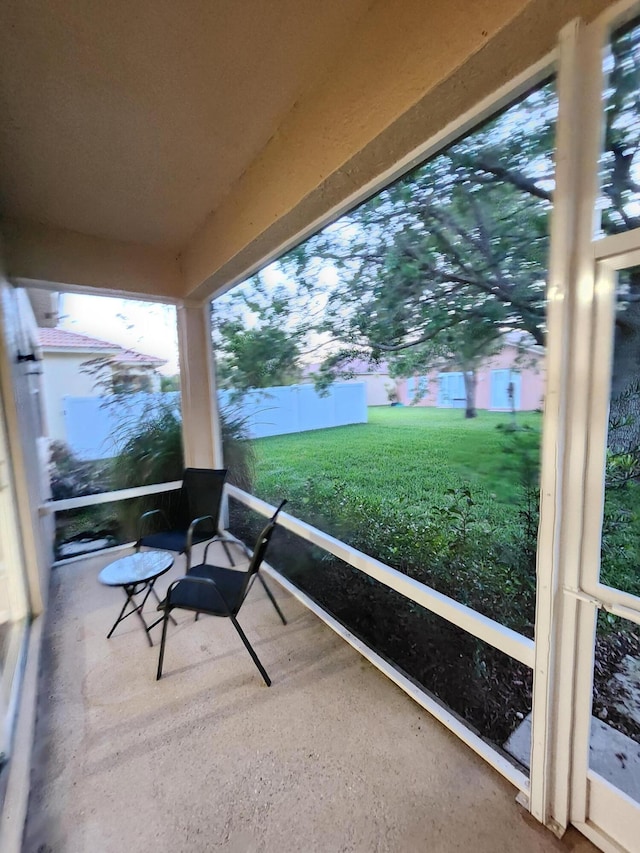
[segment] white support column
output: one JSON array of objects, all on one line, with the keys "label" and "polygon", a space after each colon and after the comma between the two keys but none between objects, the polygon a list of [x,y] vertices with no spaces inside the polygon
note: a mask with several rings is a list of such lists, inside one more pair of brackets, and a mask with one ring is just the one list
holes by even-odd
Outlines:
[{"label": "white support column", "polygon": [[572,749],[575,703],[579,602],[563,591],[578,586],[583,519],[584,463],[586,432],[593,272],[592,243],[601,121],[601,68],[592,30],[575,21],[562,30],[560,40],[558,85],[559,113],[557,128],[556,185],[552,226],[548,305],[547,389],[542,453],[541,516],[539,533],[531,767],[529,808],[533,815],[560,835],[568,825],[571,815],[571,780],[575,767]]},{"label": "white support column", "polygon": [[184,303],[177,308],[177,315],[181,386],[184,455],[186,467],[222,468],[222,446],[218,412],[215,373],[210,330],[209,303],[199,304]]}]

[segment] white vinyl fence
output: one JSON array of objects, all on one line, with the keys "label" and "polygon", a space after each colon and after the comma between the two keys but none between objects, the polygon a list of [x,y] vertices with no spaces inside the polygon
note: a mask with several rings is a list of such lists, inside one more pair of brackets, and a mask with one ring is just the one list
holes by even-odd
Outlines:
[{"label": "white vinyl fence", "polygon": [[[269,388],[246,394],[240,403],[231,404],[231,392],[224,391],[219,394],[221,409],[229,409],[237,416],[245,420],[250,437],[256,438],[367,422],[366,390],[364,383],[335,383],[325,396],[319,396],[312,384]],[[114,406],[108,397],[64,397],[66,441],[73,452],[82,460],[93,460],[110,458],[116,455],[125,434],[135,434],[135,427],[160,405],[170,401],[179,412],[179,392],[151,394],[139,393],[128,395],[126,401]]]},{"label": "white vinyl fence", "polygon": [[119,448],[127,434],[135,434],[135,428],[161,406],[171,403],[179,416],[180,406],[180,396],[178,392],[164,393],[133,393],[119,398],[117,405],[113,397],[64,397],[64,414],[66,442],[77,457],[86,461],[110,458],[118,454]]},{"label": "white vinyl fence", "polygon": [[366,387],[364,383],[335,383],[330,387],[326,396],[320,396],[312,384],[276,387],[258,390],[245,394],[240,404],[232,404],[232,391],[219,392],[220,409],[230,410],[245,420],[252,439],[367,422]]}]

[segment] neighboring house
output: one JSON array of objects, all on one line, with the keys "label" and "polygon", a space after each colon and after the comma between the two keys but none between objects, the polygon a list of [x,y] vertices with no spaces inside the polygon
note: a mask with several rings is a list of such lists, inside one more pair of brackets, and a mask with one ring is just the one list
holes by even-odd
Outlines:
[{"label": "neighboring house", "polygon": [[[477,380],[475,408],[497,411],[511,411],[508,385],[512,385],[514,410],[528,411],[542,408],[545,382],[544,349],[533,343],[530,337],[510,332],[505,338],[505,345],[497,354],[487,359],[476,372]],[[408,405],[454,408],[465,408],[466,402],[463,371],[447,365],[429,372],[425,375],[411,377],[400,382],[399,396],[401,402]]]},{"label": "neighboring house", "polygon": [[[395,399],[394,394],[399,392],[399,382],[390,376],[387,363],[373,364],[363,359],[356,359],[345,364],[341,369],[349,374],[349,378],[340,376],[340,382],[351,383],[364,383],[366,390],[366,406],[372,406],[388,405]],[[320,364],[311,364],[304,371],[304,376],[311,380],[314,374],[319,372]]]},{"label": "neighboring house", "polygon": [[[529,336],[517,333],[508,333],[505,337],[505,345],[497,354],[487,359],[477,371],[476,408],[497,411],[511,411],[508,385],[512,384],[515,410],[533,410],[542,408],[545,382],[544,349],[536,345]],[[349,379],[340,379],[345,382],[360,382],[366,385],[367,406],[388,405],[396,400],[406,405],[426,406],[448,408],[465,408],[466,402],[463,372],[450,364],[445,364],[424,374],[402,379],[391,378],[387,362],[372,364],[365,360],[353,360],[342,367],[352,375]],[[310,379],[319,371],[320,364],[312,364],[305,369],[304,376]]]},{"label": "neighboring house", "polygon": [[[159,358],[123,348],[114,344],[58,328],[38,328],[39,342],[42,355],[42,391],[44,403],[45,433],[50,439],[66,441],[65,414],[65,397],[98,397],[110,392],[129,391],[155,392],[160,390],[160,379],[157,370],[165,361]],[[95,369],[88,373],[88,362],[95,362]],[[95,359],[105,360],[101,366]]]}]

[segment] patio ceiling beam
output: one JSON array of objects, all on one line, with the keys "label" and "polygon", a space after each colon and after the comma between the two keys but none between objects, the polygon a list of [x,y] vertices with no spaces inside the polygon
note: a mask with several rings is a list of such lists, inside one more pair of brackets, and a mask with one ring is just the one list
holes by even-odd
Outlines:
[{"label": "patio ceiling beam", "polygon": [[577,14],[587,21],[608,5],[607,0],[568,0],[561,4],[548,0],[505,0],[476,3],[441,1],[430,3],[426,14],[423,0],[407,0],[402,4],[384,2],[375,4],[363,21],[351,50],[345,51],[327,76],[289,113],[269,142],[200,227],[180,257],[185,277],[185,296],[201,300],[223,291],[354,205],[398,174],[398,164],[430,153],[424,142],[554,49],[558,30]]},{"label": "patio ceiling beam", "polygon": [[175,253],[161,248],[134,243],[127,243],[88,235],[40,224],[19,222],[5,219],[0,223],[7,273],[12,280],[24,285],[51,286],[56,288],[104,291],[109,290],[112,296],[118,294],[174,301],[179,299],[183,286],[179,262]]}]

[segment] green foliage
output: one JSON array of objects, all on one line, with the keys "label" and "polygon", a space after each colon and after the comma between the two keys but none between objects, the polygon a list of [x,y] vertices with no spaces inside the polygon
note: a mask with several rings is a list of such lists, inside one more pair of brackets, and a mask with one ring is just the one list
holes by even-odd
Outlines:
[{"label": "green foliage", "polygon": [[636,19],[616,32],[611,42],[612,63],[610,71],[606,105],[605,148],[601,164],[601,186],[604,197],[602,220],[603,231],[610,234],[616,233],[640,226],[640,218],[637,211],[638,185],[636,179],[638,164],[638,144],[640,140],[640,103],[638,98],[640,58],[640,26]]},{"label": "green foliage", "polygon": [[[288,284],[273,290],[272,308],[264,281],[258,276],[216,302],[222,318],[226,312],[245,329],[247,348],[257,347],[256,338],[286,328],[286,336],[273,338],[269,356],[273,359],[285,340],[315,344],[322,362],[316,382],[322,390],[347,370],[354,357],[388,362],[393,376],[421,375],[436,365],[454,365],[473,378],[479,363],[494,352],[506,331],[515,331],[543,346],[546,326],[545,306],[550,214],[553,200],[556,99],[554,82],[549,80],[472,131],[282,257],[269,271]],[[606,233],[615,233],[638,227],[640,114],[639,84],[640,30],[637,19],[615,32],[607,65],[605,143],[602,161],[602,224]],[[636,349],[640,326],[640,272],[630,273],[626,291],[620,299],[617,326]],[[627,386],[635,359],[616,357],[613,380],[617,390]],[[257,388],[272,381],[240,369],[234,382]],[[226,381],[239,355],[230,344],[230,354],[222,353],[221,374]],[[475,381],[465,384],[468,417],[474,414]],[[237,334],[230,325],[225,336],[232,342]]]},{"label": "green foliage", "polygon": [[161,403],[157,408],[149,412],[143,420],[135,425],[129,425],[121,440],[118,455],[113,459],[112,480],[115,488],[127,488],[177,480],[181,478],[183,467],[182,432],[181,419],[175,405],[168,403]]},{"label": "green foliage", "polygon": [[160,391],[164,393],[167,392],[180,392],[180,378],[179,374],[171,376],[160,376]]},{"label": "green foliage", "polygon": [[603,518],[601,578],[603,582],[633,594],[640,595],[640,574],[637,568],[640,563],[639,545],[640,537],[640,445],[640,386],[635,380],[621,393],[611,400],[608,429],[608,443],[606,461],[605,497]]},{"label": "green foliage", "polygon": [[[483,412],[473,421],[460,421],[456,411],[384,407],[369,409],[369,424],[256,440],[257,461],[256,493],[271,501],[286,494],[295,514],[417,579],[530,636],[533,624],[535,587],[535,537],[533,511],[528,505],[521,481],[522,464],[504,452],[504,446],[511,438],[495,428],[503,416]],[[525,440],[538,441],[540,416],[524,413],[520,418],[528,427]],[[533,514],[528,527],[521,513],[527,511]]]},{"label": "green foliage", "polygon": [[[481,361],[497,351],[507,330],[518,330],[543,344],[545,319],[544,308],[549,216],[553,186],[554,123],[557,104],[553,83],[547,82],[518,102],[282,257],[271,269],[270,285],[259,275],[214,302],[213,332],[222,386],[242,390],[289,382],[304,350],[313,350],[322,363],[314,382],[323,391],[339,376],[347,376],[354,357],[376,364],[386,359],[393,376],[405,377],[428,372],[435,365],[449,364],[465,372],[466,415],[475,416],[475,374]],[[287,285],[273,286],[274,275]]]},{"label": "green foliage", "polygon": [[51,441],[49,449],[49,478],[51,487],[52,497],[55,500],[94,494],[104,491],[107,480],[107,474],[104,463],[80,460],[73,452],[66,443],[59,441]]},{"label": "green foliage", "polygon": [[[539,514],[539,458],[541,417],[533,413],[520,413],[518,429],[502,422],[504,415],[482,412],[475,421],[461,421],[453,410],[378,407],[369,409],[369,424],[262,439],[255,442],[257,458],[256,494],[272,502],[285,494],[297,516],[514,629],[532,635],[535,609],[536,553]],[[613,495],[608,492],[603,539],[603,579],[629,591],[640,591],[635,567],[640,563],[640,524],[636,512],[639,484],[633,484]]]},{"label": "green foliage", "polygon": [[[114,488],[125,488],[177,480],[181,479],[184,466],[182,442],[182,421],[176,406],[172,402],[161,403],[136,427],[130,426],[122,441],[118,455],[112,462],[112,482]],[[225,463],[229,470],[229,481],[244,489],[250,490],[253,482],[254,454],[253,445],[247,437],[245,421],[232,412],[221,410],[220,417]]]},{"label": "green foliage", "polygon": [[228,470],[228,482],[248,492],[253,491],[255,476],[255,451],[254,444],[248,436],[246,419],[231,410],[220,410],[220,417],[221,433],[225,465]]},{"label": "green foliage", "polygon": [[[128,422],[121,432],[119,453],[114,459],[103,462],[81,462],[62,442],[53,442],[51,448],[50,473],[53,497],[57,499],[180,480],[184,469],[181,418],[175,403],[168,401],[146,410],[144,420],[135,424]],[[130,541],[136,537],[137,522],[142,512],[157,505],[159,497],[134,499],[57,514],[56,541],[60,543],[83,535],[116,537],[123,541]],[[255,459],[253,444],[247,437],[245,421],[231,412],[222,411],[220,417],[226,466],[229,470],[228,481],[248,491],[253,488]]]},{"label": "green foliage", "polygon": [[[539,344],[544,342],[546,269],[548,249],[548,217],[552,207],[554,130],[557,103],[553,83],[547,83],[411,172],[281,259],[280,264],[292,278],[309,283],[317,276],[318,264],[332,265],[338,276],[317,329],[343,345],[340,351],[334,347],[325,363],[325,370],[337,374],[356,352],[374,360],[387,357],[396,376],[427,372],[436,363],[451,362],[467,373],[476,370],[480,361],[495,352],[506,330],[525,332]],[[467,388],[468,409],[473,410],[473,384]]]},{"label": "green foliage", "polygon": [[217,375],[219,387],[236,391],[238,397],[248,390],[295,384],[301,377],[300,356],[310,328],[310,317],[304,305],[304,288],[298,288],[295,295],[283,287],[268,288],[261,277],[257,275],[225,297],[212,304],[212,332],[217,363]]},{"label": "green foliage", "polygon": [[218,373],[221,387],[241,391],[293,384],[300,380],[301,372],[298,363],[300,353],[297,341],[281,328],[274,326],[263,326],[258,329],[245,329],[243,323],[238,321],[219,324],[219,330],[222,342],[219,350]]},{"label": "green foliage", "polygon": [[[130,426],[123,436],[118,456],[112,462],[111,480],[113,488],[118,489],[181,480],[184,466],[181,418],[174,402],[162,402],[149,412],[144,420],[136,426]],[[248,440],[244,421],[231,413],[222,411],[220,415],[225,462],[229,470],[228,481],[250,491],[253,484],[254,455],[252,443]],[[150,506],[148,498],[129,500],[117,506],[123,528],[128,532],[127,538],[135,538],[137,518]]]}]

